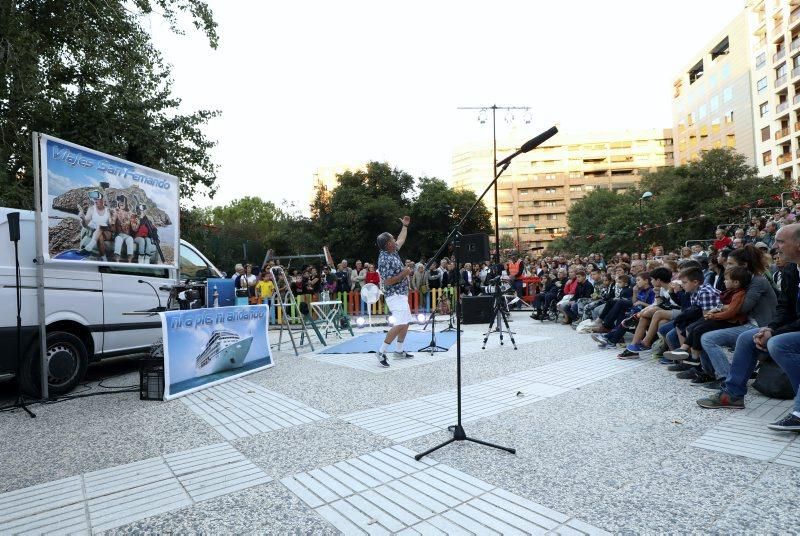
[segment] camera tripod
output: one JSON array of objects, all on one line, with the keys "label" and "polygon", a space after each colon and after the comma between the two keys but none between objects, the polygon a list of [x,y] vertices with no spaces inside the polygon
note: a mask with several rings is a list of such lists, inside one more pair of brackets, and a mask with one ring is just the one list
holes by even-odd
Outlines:
[{"label": "camera tripod", "polygon": [[482,349],[486,349],[486,344],[490,336],[494,331],[495,323],[500,339],[500,345],[503,346],[504,342],[504,332],[503,325],[511,341],[514,349],[516,350],[517,346],[511,330],[509,326],[508,317],[510,313],[508,309],[508,304],[499,284],[495,284],[493,294],[493,307],[491,320],[483,341]]}]

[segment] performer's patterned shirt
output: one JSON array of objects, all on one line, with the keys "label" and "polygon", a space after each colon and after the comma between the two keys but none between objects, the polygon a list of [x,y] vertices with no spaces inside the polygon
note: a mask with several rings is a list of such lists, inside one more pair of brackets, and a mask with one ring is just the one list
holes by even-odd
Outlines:
[{"label": "performer's patterned shirt", "polygon": [[408,295],[409,289],[408,278],[404,278],[398,283],[394,285],[385,284],[386,279],[397,276],[405,267],[397,251],[391,253],[384,251],[380,251],[377,266],[377,270],[384,282],[384,296],[389,297],[395,295]]}]

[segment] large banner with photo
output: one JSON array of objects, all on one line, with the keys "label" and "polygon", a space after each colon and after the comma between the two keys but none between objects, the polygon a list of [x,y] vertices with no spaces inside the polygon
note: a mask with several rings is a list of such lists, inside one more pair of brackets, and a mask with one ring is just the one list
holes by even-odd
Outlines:
[{"label": "large banner with photo", "polygon": [[43,226],[43,240],[47,247],[44,252],[44,260],[98,264],[144,264],[154,267],[177,267],[179,258],[179,180],[174,176],[43,134],[40,139],[40,151],[42,186],[42,216],[48,224]]},{"label": "large banner with photo", "polygon": [[249,306],[225,307],[174,311],[161,313],[163,338],[165,387],[163,399],[168,400],[226,381],[273,366],[267,331],[268,305]]}]

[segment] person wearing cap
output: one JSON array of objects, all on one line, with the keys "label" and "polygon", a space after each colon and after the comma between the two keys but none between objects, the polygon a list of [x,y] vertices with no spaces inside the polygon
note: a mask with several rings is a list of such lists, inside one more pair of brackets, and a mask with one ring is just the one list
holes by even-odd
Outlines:
[{"label": "person wearing cap", "polygon": [[754,243],[755,247],[760,250],[766,252],[768,252],[770,248],[767,244],[761,241]]},{"label": "person wearing cap", "polygon": [[401,218],[402,228],[397,238],[388,232],[381,233],[377,238],[376,242],[380,250],[378,259],[377,268],[384,285],[384,294],[386,303],[392,315],[395,319],[395,324],[387,333],[377,355],[380,367],[389,367],[387,352],[390,345],[397,339],[395,350],[393,356],[399,358],[410,358],[414,356],[404,350],[404,342],[410,323],[412,319],[408,302],[409,278],[414,270],[405,266],[398,253],[406,239],[410,216],[405,216]]}]

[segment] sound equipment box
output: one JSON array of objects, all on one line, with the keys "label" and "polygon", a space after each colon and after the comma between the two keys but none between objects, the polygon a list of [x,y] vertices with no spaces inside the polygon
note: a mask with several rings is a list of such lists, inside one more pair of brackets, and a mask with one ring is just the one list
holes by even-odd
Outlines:
[{"label": "sound equipment box", "polygon": [[483,233],[471,234],[462,235],[460,241],[460,263],[463,264],[468,262],[474,264],[484,262],[490,260],[489,238],[487,234]]},{"label": "sound equipment box", "polygon": [[492,319],[493,305],[494,296],[464,296],[462,299],[462,324],[479,324],[484,323],[488,325]]}]

